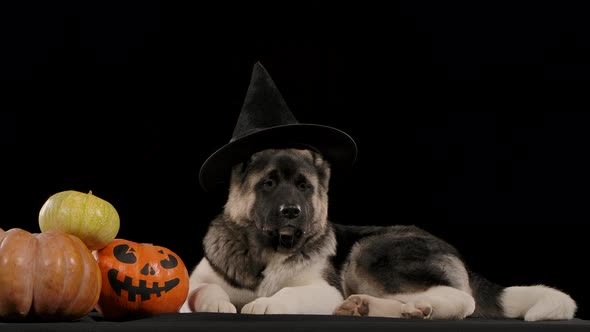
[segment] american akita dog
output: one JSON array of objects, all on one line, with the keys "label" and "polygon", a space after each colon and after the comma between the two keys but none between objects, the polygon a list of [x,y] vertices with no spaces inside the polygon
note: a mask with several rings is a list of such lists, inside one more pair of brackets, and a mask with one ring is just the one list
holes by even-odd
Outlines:
[{"label": "american akita dog", "polygon": [[562,291],[542,285],[505,287],[499,286],[472,272],[454,246],[415,226],[348,226],[331,223],[328,219],[328,195],[331,165],[319,153],[304,149],[267,149],[253,154],[249,159],[234,166],[231,172],[229,196],[221,214],[212,221],[203,240],[204,257],[192,272],[190,279],[190,293],[182,312],[237,312],[253,314],[330,314],[442,319],[462,319],[469,316],[491,318],[520,318],[530,321],[572,319],[577,307],[573,299]]}]

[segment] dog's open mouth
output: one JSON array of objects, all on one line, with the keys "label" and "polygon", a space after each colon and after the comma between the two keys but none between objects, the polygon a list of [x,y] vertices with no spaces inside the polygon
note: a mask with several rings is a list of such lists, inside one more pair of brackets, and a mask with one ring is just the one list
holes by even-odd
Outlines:
[{"label": "dog's open mouth", "polygon": [[289,251],[296,248],[299,244],[302,237],[305,232],[298,228],[293,226],[284,226],[277,230],[265,230],[264,232],[275,248],[279,251]]},{"label": "dog's open mouth", "polygon": [[303,234],[301,230],[292,226],[286,226],[279,229],[278,234],[278,242],[279,246],[288,249],[292,249],[297,245]]}]

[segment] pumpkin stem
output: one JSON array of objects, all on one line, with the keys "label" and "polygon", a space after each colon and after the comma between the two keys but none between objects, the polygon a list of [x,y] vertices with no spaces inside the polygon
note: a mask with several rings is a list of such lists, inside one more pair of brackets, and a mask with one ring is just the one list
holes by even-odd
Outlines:
[{"label": "pumpkin stem", "polygon": [[88,195],[92,195],[92,190],[90,190]]}]

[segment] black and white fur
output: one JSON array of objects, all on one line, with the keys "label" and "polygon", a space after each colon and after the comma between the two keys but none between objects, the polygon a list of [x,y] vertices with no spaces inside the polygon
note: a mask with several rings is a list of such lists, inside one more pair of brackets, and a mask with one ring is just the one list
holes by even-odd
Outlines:
[{"label": "black and white fur", "polygon": [[212,221],[203,242],[205,256],[192,272],[190,279],[190,293],[181,312],[238,312],[252,314],[327,314],[442,319],[462,319],[469,316],[492,318],[521,318],[529,321],[573,319],[577,305],[570,296],[556,289],[542,285],[530,286],[501,287],[470,271],[456,249],[446,242],[415,226],[368,227],[333,224],[328,221],[328,187],[330,175],[330,166],[319,154],[307,150],[285,149],[271,149],[256,153],[249,161],[235,166],[232,171],[229,196],[223,212]]}]

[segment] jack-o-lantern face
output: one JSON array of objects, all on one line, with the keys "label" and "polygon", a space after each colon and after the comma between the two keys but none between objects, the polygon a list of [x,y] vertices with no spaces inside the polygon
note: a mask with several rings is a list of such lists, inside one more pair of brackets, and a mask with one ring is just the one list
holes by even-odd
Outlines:
[{"label": "jack-o-lantern face", "polygon": [[138,315],[171,312],[177,312],[184,302],[188,293],[189,279],[188,272],[180,257],[167,248],[145,244],[141,244],[117,238],[104,248],[97,252],[97,259],[103,275],[103,284],[100,298],[98,304],[98,308],[106,318],[115,319]]},{"label": "jack-o-lantern face", "polygon": [[[178,259],[173,254],[165,254],[163,249],[156,251],[162,255],[162,259],[155,264],[151,260],[144,263],[137,263],[137,257],[135,249],[126,244],[121,244],[113,247],[113,256],[120,262],[126,264],[139,264],[142,266],[140,270],[140,279],[136,281],[131,277],[126,275],[123,280],[119,280],[119,270],[112,268],[108,270],[107,275],[109,283],[112,288],[117,295],[121,296],[123,290],[127,291],[128,297],[128,301],[136,301],[139,296],[141,301],[148,301],[152,294],[160,298],[162,292],[168,292],[178,285],[180,281],[178,277],[168,280],[164,280],[161,286],[159,278],[154,279],[149,277],[156,275],[156,271],[160,268],[167,269],[175,269],[178,265]],[[152,286],[148,288],[148,281],[151,281]]]}]

